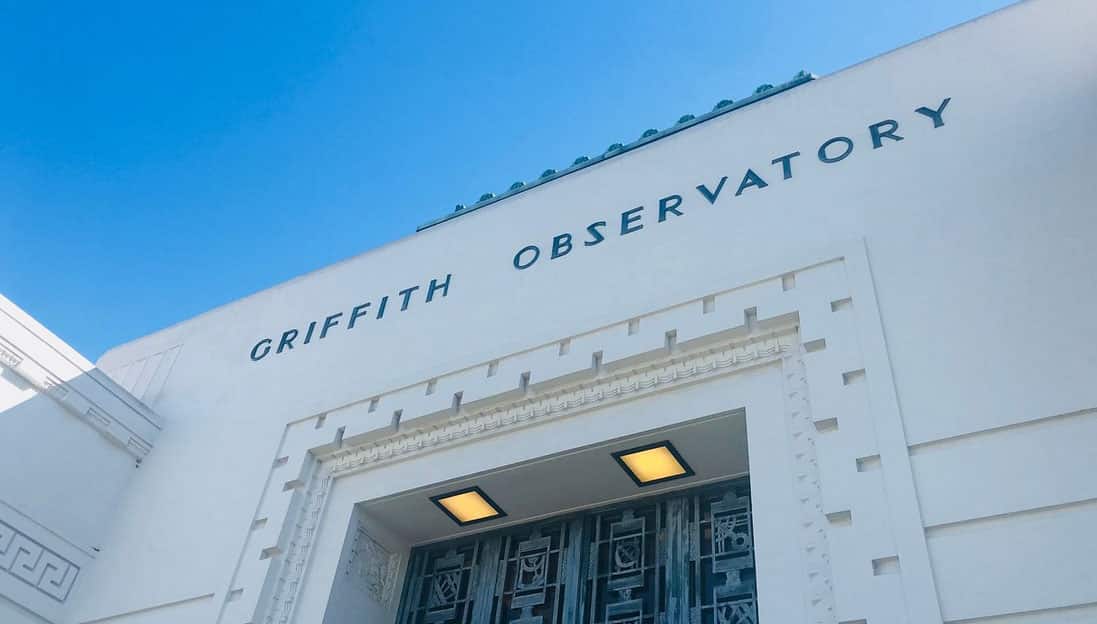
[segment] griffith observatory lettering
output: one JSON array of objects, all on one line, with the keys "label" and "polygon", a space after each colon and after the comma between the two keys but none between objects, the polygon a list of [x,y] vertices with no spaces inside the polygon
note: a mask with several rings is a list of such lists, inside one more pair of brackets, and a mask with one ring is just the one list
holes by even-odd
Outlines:
[{"label": "griffith observatory lettering", "polygon": [[[598,246],[610,238],[628,236],[649,226],[688,215],[686,205],[691,202],[714,207],[719,201],[760,192],[770,186],[792,178],[800,166],[828,167],[847,159],[860,144],[874,151],[905,139],[899,122],[894,119],[884,119],[867,125],[864,130],[851,136],[839,135],[827,139],[806,154],[796,150],[768,158],[768,165],[747,169],[741,173],[701,182],[688,191],[659,198],[652,204],[636,206],[572,230],[559,233],[543,243],[533,243],[522,246],[512,255],[511,262],[515,270],[527,270],[536,264],[558,259],[584,248]],[[415,285],[309,322],[262,338],[252,345],[248,356],[255,362],[324,340],[335,334],[348,332],[407,310],[412,305],[424,305],[448,295],[453,275],[447,273],[443,279],[431,279],[427,285]],[[939,104],[915,108],[911,123],[929,123],[934,130],[945,125],[944,116],[952,98],[945,97]]]},{"label": "griffith observatory lettering", "polygon": [[348,310],[336,312],[320,320],[310,321],[306,326],[289,328],[277,335],[260,339],[250,350],[250,359],[257,362],[271,355],[278,355],[326,338],[340,331],[351,331],[366,324],[377,321],[405,311],[413,304],[428,304],[437,299],[447,297],[453,274],[448,274],[442,279],[432,279],[424,289],[419,285],[414,285],[398,291],[395,296],[385,295],[374,301],[365,301]]},{"label": "griffith observatory lettering", "polygon": [[[512,258],[512,266],[518,270],[528,269],[541,260],[555,260],[581,248],[598,246],[612,236],[625,236],[636,232],[647,226],[685,215],[683,194],[672,194],[660,198],[651,206],[637,206],[605,219],[592,222],[581,229],[559,233],[545,244],[529,244],[519,248]],[[769,180],[787,180],[792,178],[797,167],[807,163],[798,159],[804,156],[800,151],[792,151],[772,158],[767,168],[749,168],[738,177],[726,176],[699,184],[685,195],[698,194],[708,205],[714,205],[722,197],[737,197],[764,189],[772,184]],[[840,162],[850,156],[855,148],[854,138],[839,135],[828,139],[806,156],[807,162],[816,160],[824,166]],[[883,148],[889,142],[904,141],[898,122],[892,118],[869,124],[857,142],[867,139],[873,150]],[[951,98],[944,98],[937,106],[920,106],[914,110],[916,118],[932,125],[934,129],[945,126],[943,117]]]}]

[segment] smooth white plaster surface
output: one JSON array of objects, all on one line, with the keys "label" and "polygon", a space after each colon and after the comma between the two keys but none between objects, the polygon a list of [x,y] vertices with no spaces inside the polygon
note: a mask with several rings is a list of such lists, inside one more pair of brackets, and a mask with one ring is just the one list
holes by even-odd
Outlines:
[{"label": "smooth white plaster surface", "polygon": [[[943,621],[980,617],[1035,623],[1097,601],[1091,563],[1093,415],[1067,415],[1096,408],[1097,227],[1093,105],[1097,98],[1097,5],[1081,0],[1035,0],[1021,4],[742,109],[476,212],[221,308],[109,352],[98,363],[164,417],[166,429],[119,504],[102,553],[76,596],[70,620],[79,622],[214,595],[196,621],[242,623],[252,616],[233,605],[254,604],[259,587],[249,581],[233,602],[227,596],[241,579],[268,578],[252,551],[287,539],[251,531],[257,513],[292,518],[295,496],[274,500],[283,475],[270,466],[291,445],[290,471],[300,469],[307,450],[332,441],[333,430],[312,425],[317,415],[368,424],[380,436],[397,408],[407,424],[443,409],[457,390],[489,398],[517,387],[520,373],[533,369],[532,383],[577,366],[547,356],[556,342],[571,337],[573,358],[659,350],[662,332],[582,337],[716,292],[806,268],[798,260],[862,240],[871,273],[870,301],[854,298],[856,314],[879,309],[887,350],[862,343],[869,317],[827,321],[828,350],[805,357],[814,412],[838,415],[840,436],[816,440],[824,512],[853,509],[852,526],[826,528],[836,620],[880,621],[927,606],[903,593],[934,586]],[[369,487],[335,483],[295,614],[323,614],[354,503],[370,498],[370,487],[410,488],[491,466],[474,462],[530,459],[549,452],[553,437],[514,434],[522,443],[507,449],[501,437],[373,469]],[[799,553],[783,552],[794,537],[781,510],[795,494],[779,475],[782,459],[756,460],[755,450],[782,447],[775,440],[750,442],[754,495],[773,516],[754,519],[774,532],[759,534],[760,597],[767,622],[803,613],[817,589],[781,575],[804,562]],[[526,243],[547,246],[560,231],[580,236],[586,224],[644,205],[644,229],[517,272],[511,256]],[[439,279],[453,275],[448,296],[344,330],[353,306]],[[247,358],[254,342],[338,312],[345,315],[329,337],[256,363]],[[813,156],[821,142],[846,134],[857,144],[849,159],[825,165]],[[917,553],[920,544],[929,568],[901,555],[900,574],[874,576],[871,561],[899,551]],[[866,126],[891,118],[906,139],[872,150]],[[682,216],[656,223],[656,201],[671,193],[683,194]],[[729,189],[711,206],[693,188],[727,175]],[[895,389],[901,427],[890,429],[879,397]],[[869,361],[867,386],[842,386],[840,374]],[[770,184],[730,196],[747,166]],[[765,586],[794,588],[804,601],[771,601],[767,615]],[[769,161],[793,150],[802,151],[789,181]],[[936,107],[948,96],[944,127],[934,128],[916,107]],[[149,622],[181,621],[167,609],[147,612]],[[560,423],[552,429],[562,443],[582,431]],[[817,308],[800,308],[803,339],[811,339],[808,320]],[[797,300],[808,306],[829,306],[822,294]],[[486,380],[482,367],[499,359],[499,375]],[[915,447],[909,458],[893,454],[895,445]],[[537,361],[537,369],[509,368],[517,361]],[[657,399],[674,405],[677,389]],[[724,410],[742,400],[725,394]]]}]

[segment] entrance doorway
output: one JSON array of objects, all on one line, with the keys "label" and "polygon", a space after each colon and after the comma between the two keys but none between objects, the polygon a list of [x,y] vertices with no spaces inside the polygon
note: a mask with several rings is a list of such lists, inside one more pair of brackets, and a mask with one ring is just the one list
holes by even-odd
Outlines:
[{"label": "entrance doorway", "polygon": [[396,624],[757,624],[757,604],[748,478],[727,481],[418,547],[412,551]]}]

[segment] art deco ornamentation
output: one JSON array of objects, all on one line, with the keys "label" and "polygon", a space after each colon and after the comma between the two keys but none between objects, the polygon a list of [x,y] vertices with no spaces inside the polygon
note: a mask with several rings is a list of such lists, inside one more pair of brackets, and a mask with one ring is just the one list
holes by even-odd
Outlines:
[{"label": "art deco ornamentation", "polygon": [[716,616],[716,624],[757,624],[756,611],[756,606],[753,600],[746,600],[731,601],[718,604],[715,612]]},{"label": "art deco ornamentation", "polygon": [[393,597],[395,585],[395,578],[399,571],[400,556],[390,552],[367,533],[360,523],[355,533],[344,573],[356,577],[370,596],[376,601],[383,604],[389,602]]},{"label": "art deco ornamentation", "polygon": [[779,336],[741,346],[730,346],[724,350],[697,355],[646,370],[642,373],[611,378],[600,384],[545,396],[534,402],[523,401],[508,408],[483,411],[425,430],[338,452],[329,458],[335,473],[340,474],[400,458],[412,453],[431,451],[443,445],[552,417],[560,416],[581,408],[592,407],[686,380],[691,380],[751,365],[774,360],[791,348],[792,336]]},{"label": "art deco ornamentation", "polygon": [[750,549],[750,535],[747,527],[749,520],[744,513],[734,515],[723,515],[714,518],[714,550],[719,554],[741,552]]},{"label": "art deco ornamentation", "polygon": [[651,607],[640,593],[645,589],[645,574],[647,570],[645,552],[648,535],[647,516],[643,514],[636,516],[633,509],[625,509],[619,520],[610,524],[610,548],[609,575],[606,584],[606,594],[605,621],[623,624],[639,624],[643,619],[646,606]]},{"label": "art deco ornamentation", "polygon": [[548,567],[550,555],[551,539],[546,537],[539,537],[539,531],[535,530],[534,534],[530,539],[519,544],[517,562],[517,571],[515,583],[515,592],[519,595],[521,604],[540,604],[544,598],[544,592],[548,578]]},{"label": "art deco ornamentation", "polygon": [[[741,479],[617,506],[509,528],[414,549],[396,624],[650,624],[688,622],[695,624],[757,624],[748,481]],[[685,610],[671,612],[674,604],[692,605]]]},{"label": "art deco ornamentation", "polygon": [[448,621],[453,618],[458,600],[464,597],[461,593],[463,572],[464,556],[451,550],[447,556],[434,562],[434,573],[431,584],[427,606],[430,611],[428,621]]},{"label": "art deco ornamentation", "polygon": [[782,360],[781,356],[794,348],[797,339],[791,333],[753,341],[747,344],[730,344],[721,349],[667,360],[661,365],[647,367],[643,371],[611,377],[597,384],[551,394],[531,403],[526,400],[477,412],[435,427],[343,450],[321,458],[309,458],[315,463],[306,490],[306,497],[296,522],[297,528],[280,566],[275,586],[263,621],[267,624],[286,624],[292,614],[314,534],[331,485],[335,478],[420,453],[431,452],[441,447],[575,413],[664,388],[677,383],[697,380]]},{"label": "art deco ornamentation", "polygon": [[83,394],[72,385],[56,375],[32,358],[24,357],[0,336],[0,363],[15,373],[27,384],[55,400],[62,407],[78,417],[124,449],[140,461],[151,451],[151,444],[124,422],[100,406],[90,397]]},{"label": "art deco ornamentation", "polygon": [[801,352],[789,352],[784,358],[782,370],[786,421],[790,447],[793,452],[793,465],[796,475],[801,518],[800,527],[800,545],[805,564],[804,574],[808,577],[812,595],[811,608],[816,622],[837,622],[829,560],[830,554],[825,526],[827,522],[823,509],[819,467],[815,445],[817,430],[813,422],[806,375]]},{"label": "art deco ornamentation", "polygon": [[22,361],[22,357],[17,354],[13,351],[6,348],[2,345],[0,345],[0,363],[12,369],[14,369],[19,366]]},{"label": "art deco ornamentation", "polygon": [[78,566],[0,520],[0,570],[5,571],[21,581],[35,588],[57,602],[65,602],[80,570]]}]

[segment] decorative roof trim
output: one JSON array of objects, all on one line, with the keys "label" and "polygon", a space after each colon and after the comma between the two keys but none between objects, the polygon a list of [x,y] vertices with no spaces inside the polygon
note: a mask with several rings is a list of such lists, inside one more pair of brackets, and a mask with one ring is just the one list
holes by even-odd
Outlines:
[{"label": "decorative roof trim", "polygon": [[687,120],[685,115],[674,125],[661,131],[647,132],[638,140],[619,147],[615,144],[603,154],[586,159],[576,159],[574,164],[560,171],[548,169],[537,179],[521,185],[512,185],[509,190],[498,195],[487,193],[477,203],[467,206],[458,205],[458,209],[451,213],[427,222],[417,227],[416,232],[424,230],[495,203],[570,174],[618,156],[717,117],[721,116],[814,80],[816,75],[802,71],[790,81],[776,86],[763,85],[750,96],[739,101],[721,106],[719,105],[712,111]]},{"label": "decorative roof trim", "polygon": [[140,462],[151,450],[162,428],[159,417],[139,400],[108,377],[10,301],[0,294],[0,366],[13,372],[42,395],[52,399],[83,423],[99,431],[104,437]]}]

